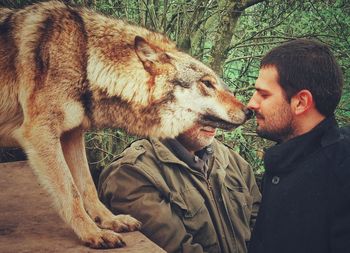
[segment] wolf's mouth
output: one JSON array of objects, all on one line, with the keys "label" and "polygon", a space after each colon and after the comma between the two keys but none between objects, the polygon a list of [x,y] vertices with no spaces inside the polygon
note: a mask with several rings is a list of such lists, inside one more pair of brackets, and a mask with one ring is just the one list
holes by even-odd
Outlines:
[{"label": "wolf's mouth", "polygon": [[200,124],[213,127],[216,128],[218,128],[226,130],[231,130],[239,126],[241,124],[235,124],[221,119],[215,116],[211,115],[203,115],[199,121]]}]

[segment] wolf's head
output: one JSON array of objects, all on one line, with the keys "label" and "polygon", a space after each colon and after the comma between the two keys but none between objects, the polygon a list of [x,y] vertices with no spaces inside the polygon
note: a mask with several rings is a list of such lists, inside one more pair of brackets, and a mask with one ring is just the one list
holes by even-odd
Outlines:
[{"label": "wolf's head", "polygon": [[142,136],[167,137],[174,137],[197,124],[230,130],[243,123],[249,116],[249,112],[244,105],[235,98],[222,81],[211,69],[189,55],[178,50],[175,44],[162,34],[152,32],[143,28],[126,24],[121,21],[108,20],[110,29],[109,36],[106,36],[107,30],[94,21],[88,30],[93,34],[89,39],[88,79],[94,94],[94,107],[92,119],[94,127],[117,127],[124,128],[130,133]]},{"label": "wolf's head", "polygon": [[135,52],[142,63],[144,68],[150,75],[147,85],[150,92],[148,98],[151,104],[163,104],[159,109],[161,125],[156,131],[158,131],[157,135],[164,136],[174,136],[191,127],[194,123],[206,126],[228,130],[232,129],[245,122],[250,116],[250,111],[240,102],[235,97],[228,89],[222,80],[209,68],[197,60],[186,54],[175,49],[167,51],[149,43],[144,39],[140,37],[135,37]]}]

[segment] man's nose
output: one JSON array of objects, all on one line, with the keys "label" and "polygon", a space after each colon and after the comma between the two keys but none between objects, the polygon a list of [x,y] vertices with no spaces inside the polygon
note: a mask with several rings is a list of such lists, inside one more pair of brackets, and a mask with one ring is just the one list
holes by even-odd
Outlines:
[{"label": "man's nose", "polygon": [[247,108],[253,111],[254,111],[256,110],[258,105],[254,98],[254,94],[253,96],[250,100],[247,105]]}]

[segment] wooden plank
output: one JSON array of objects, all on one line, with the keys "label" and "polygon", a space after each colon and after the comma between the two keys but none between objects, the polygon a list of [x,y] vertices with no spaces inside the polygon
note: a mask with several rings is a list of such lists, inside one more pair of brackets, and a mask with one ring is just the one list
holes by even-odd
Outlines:
[{"label": "wooden plank", "polygon": [[73,232],[60,218],[53,208],[49,197],[45,190],[38,184],[33,172],[29,167],[27,162],[0,163],[0,184],[1,188],[0,195],[0,253],[38,253],[42,252],[82,253],[112,252],[121,253],[128,252],[157,253],[166,252],[139,232],[123,233],[123,237],[127,245],[126,247],[117,249],[102,250],[96,250],[85,247]]}]

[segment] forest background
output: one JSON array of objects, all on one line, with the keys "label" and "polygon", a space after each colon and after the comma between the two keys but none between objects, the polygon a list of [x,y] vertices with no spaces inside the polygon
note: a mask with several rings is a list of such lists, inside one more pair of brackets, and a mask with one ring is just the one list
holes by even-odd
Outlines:
[{"label": "forest background", "polygon": [[[216,71],[224,80],[231,90],[242,102],[247,103],[254,90],[254,83],[258,75],[260,58],[272,48],[284,42],[298,38],[309,38],[316,39],[330,46],[342,68],[344,74],[345,84],[341,101],[336,111],[336,117],[340,126],[350,125],[350,0],[313,0],[307,1],[291,0],[169,0],[66,0],[65,2],[75,5],[88,7],[106,15],[122,19],[134,24],[140,25],[165,34],[173,40],[183,50],[206,64]],[[138,137],[131,136],[120,130],[111,129],[100,131],[86,133],[86,142],[88,158],[95,180],[101,169],[105,167],[127,146]],[[255,132],[255,120],[250,120],[245,124],[230,132],[219,131],[217,137],[242,155],[252,166],[258,179],[264,171],[262,160],[264,149],[274,143],[258,138]],[[40,1],[34,0],[0,0],[0,6],[18,8]],[[10,150],[1,150],[0,155],[0,161],[9,158]]]}]

